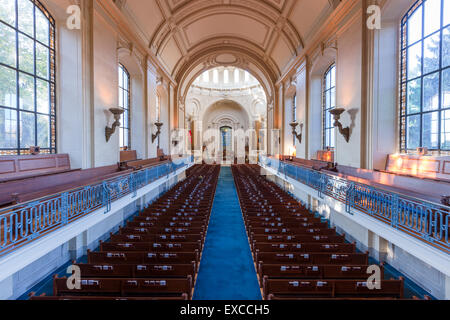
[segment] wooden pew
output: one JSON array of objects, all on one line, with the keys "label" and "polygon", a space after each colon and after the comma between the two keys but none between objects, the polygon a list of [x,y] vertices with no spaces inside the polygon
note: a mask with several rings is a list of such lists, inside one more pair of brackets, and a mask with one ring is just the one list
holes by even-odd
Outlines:
[{"label": "wooden pew", "polygon": [[191,242],[168,243],[164,242],[154,243],[136,242],[120,243],[107,242],[105,243],[100,243],[100,251],[122,251],[131,252],[129,251],[137,252],[141,251],[142,252],[146,251],[159,252],[193,252],[196,250],[201,251],[202,247],[201,240],[193,243]]},{"label": "wooden pew", "polygon": [[0,156],[0,183],[27,178],[71,171],[70,159],[68,154],[40,154],[38,155],[29,155],[7,156]]},{"label": "wooden pew", "polygon": [[316,229],[321,229],[326,228],[328,227],[328,223],[324,222],[248,222],[247,224],[247,228],[249,229],[262,228],[277,228],[290,229],[295,228]]},{"label": "wooden pew", "polygon": [[117,251],[105,252],[92,252],[88,250],[88,263],[93,264],[101,263],[114,264],[124,263],[125,264],[176,264],[187,264],[199,261],[199,251],[197,250],[190,252],[121,252]]},{"label": "wooden pew", "polygon": [[127,222],[127,227],[157,227],[178,228],[199,228],[204,230],[206,226],[206,223],[202,222],[173,222],[169,220],[156,220],[151,222],[149,221],[132,221],[128,223]]},{"label": "wooden pew", "polygon": [[271,235],[271,234],[275,235],[284,234],[305,235],[309,234],[320,235],[336,235],[336,229],[324,228],[253,228],[249,229],[252,235]]},{"label": "wooden pew", "polygon": [[155,228],[137,227],[124,227],[119,230],[119,234],[129,234],[133,233],[140,234],[166,234],[170,233],[175,234],[203,234],[204,230],[204,228],[163,228],[159,227]]},{"label": "wooden pew", "polygon": [[265,300],[270,295],[286,298],[296,297],[303,298],[317,298],[321,297],[326,298],[341,298],[356,297],[360,298],[371,297],[403,298],[403,279],[397,280],[380,280],[381,289],[369,289],[367,286],[367,281],[355,280],[312,280],[290,279],[270,279],[264,276],[263,284],[263,289]]},{"label": "wooden pew", "polygon": [[110,277],[121,278],[185,278],[189,276],[194,278],[196,271],[196,263],[192,262],[189,264],[168,264],[164,265],[132,264],[77,264],[73,263],[80,268],[81,274],[84,277],[91,278],[106,278]]},{"label": "wooden pew", "polygon": [[356,249],[356,245],[353,243],[295,243],[269,243],[255,242],[253,245],[253,250],[261,252],[311,252],[346,253],[353,253]]},{"label": "wooden pew", "polygon": [[[370,274],[366,273],[370,265],[311,265],[289,264],[271,264],[259,263],[258,268],[258,273],[261,280],[265,277],[272,279],[280,279],[284,278],[293,279],[349,279],[356,280],[354,279],[367,280]],[[380,265],[381,275],[380,281],[384,279],[384,266]]]},{"label": "wooden pew", "polygon": [[172,234],[146,235],[129,234],[125,235],[110,235],[110,242],[145,242],[149,243],[170,242],[192,242],[196,243],[199,241],[204,242],[204,237],[200,234]]},{"label": "wooden pew", "polygon": [[143,214],[135,218],[134,221],[145,221],[149,222],[154,221],[166,221],[172,223],[172,222],[177,223],[185,223],[183,222],[192,223],[198,223],[202,224],[207,222],[206,218],[201,216],[187,217],[169,216],[165,214],[161,213],[153,216],[150,214],[145,215],[143,212]]},{"label": "wooden pew", "polygon": [[166,297],[123,297],[91,296],[47,296],[44,294],[37,296],[33,293],[30,293],[30,300],[39,301],[83,301],[87,300],[92,301],[112,301],[110,300],[119,301],[147,301],[160,300],[179,301],[188,300],[188,294],[181,294],[180,296]]},{"label": "wooden pew", "polygon": [[88,185],[93,184],[128,173],[118,171],[117,165],[101,167],[83,170],[79,170],[49,175],[40,176],[7,182],[0,183],[0,205],[5,205],[9,204],[20,203],[69,190]]},{"label": "wooden pew", "polygon": [[255,252],[255,261],[258,263],[262,262],[268,264],[311,264],[334,265],[364,265],[368,264],[368,253],[296,253],[284,252],[280,253],[272,252]]},{"label": "wooden pew", "polygon": [[191,275],[184,279],[176,279],[172,278],[162,279],[151,279],[153,278],[143,279],[115,278],[84,278],[80,279],[81,285],[81,289],[71,289],[67,287],[67,277],[59,278],[55,275],[54,280],[54,296],[94,295],[109,296],[169,296],[179,296],[187,293],[190,300],[193,285]]},{"label": "wooden pew", "polygon": [[345,235],[254,235],[251,240],[253,242],[288,243],[345,243]]}]

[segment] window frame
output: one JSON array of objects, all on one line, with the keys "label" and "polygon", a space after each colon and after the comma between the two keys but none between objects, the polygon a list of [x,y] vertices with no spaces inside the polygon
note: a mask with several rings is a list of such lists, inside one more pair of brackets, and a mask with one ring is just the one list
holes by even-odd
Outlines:
[{"label": "window frame", "polygon": [[[19,9],[18,0],[14,0],[15,18],[14,26],[5,21],[0,20],[0,24],[9,28],[15,33],[15,66],[13,66],[0,62],[0,67],[5,68],[15,73],[16,88],[16,103],[14,107],[0,105],[0,109],[12,111],[16,113],[16,148],[0,148],[0,156],[9,155],[30,155],[29,146],[25,147],[21,146],[21,136],[22,132],[21,117],[21,113],[33,115],[34,119],[34,142],[33,146],[39,146],[41,153],[48,154],[53,154],[57,153],[57,118],[56,95],[56,26],[55,20],[43,4],[37,0],[28,0],[33,6],[33,34],[31,35],[22,30],[19,26]],[[33,110],[20,109],[20,81],[21,75],[33,78]],[[29,40],[33,41],[33,72],[21,70],[20,63],[20,51],[19,36],[25,37]],[[38,111],[38,80],[45,81],[48,85],[48,91],[49,113],[43,113]],[[37,68],[37,44],[44,47],[48,55],[48,79],[38,75]],[[48,44],[42,42],[38,39],[36,27],[37,23],[36,15],[38,9],[47,20],[49,28],[48,33]],[[38,116],[43,116],[48,117],[48,146],[40,146],[38,142],[39,131],[38,120]]]},{"label": "window frame", "polygon": [[[322,146],[324,150],[329,148],[330,150],[334,150],[336,147],[336,141],[331,141],[331,138],[329,143],[332,143],[332,147],[327,145],[327,132],[335,129],[334,124],[333,126],[334,121],[330,114],[327,112],[336,108],[336,105],[328,108],[327,103],[327,95],[329,92],[331,97],[331,92],[334,88],[335,101],[336,103],[336,90],[337,86],[336,71],[336,64],[334,61],[326,70],[323,77],[323,88],[322,92],[323,96],[322,109]],[[334,68],[335,72],[335,81],[334,86],[327,87],[327,79],[328,73],[329,75]],[[330,127],[327,127],[326,122],[327,124],[327,115],[331,116],[330,117]],[[331,98],[330,99],[330,105],[331,103]]]},{"label": "window frame", "polygon": [[123,64],[119,63],[119,72],[122,72],[122,76],[126,74],[127,80],[127,88],[121,87],[120,84],[120,80],[118,87],[121,95],[127,94],[126,95],[127,104],[128,108],[119,105],[120,108],[124,110],[127,115],[127,120],[128,126],[125,126],[124,121],[120,121],[119,134],[123,135],[122,137],[122,141],[125,141],[125,132],[127,133],[127,137],[128,145],[119,145],[120,150],[124,151],[126,147],[129,151],[131,148],[131,79],[130,74],[126,68]]},{"label": "window frame", "polygon": [[[411,117],[420,117],[419,130],[419,142],[418,147],[424,147],[424,116],[436,113],[438,116],[438,130],[437,134],[438,144],[438,148],[428,147],[429,151],[436,152],[440,154],[446,154],[450,153],[450,147],[445,149],[442,141],[443,135],[443,112],[447,111],[450,112],[450,108],[443,108],[443,75],[444,71],[450,72],[450,65],[443,68],[443,30],[450,28],[450,24],[444,25],[444,0],[440,0],[440,21],[439,28],[425,36],[425,4],[427,0],[418,0],[408,10],[401,20],[400,24],[399,53],[400,68],[399,74],[399,148],[401,153],[408,153],[417,149],[408,147],[408,119]],[[438,89],[438,109],[424,111],[424,79],[433,75],[438,75],[439,84]],[[437,69],[424,73],[425,49],[425,41],[439,34],[439,65]],[[408,80],[409,49],[417,44],[421,44],[420,75]],[[409,20],[420,7],[422,9],[421,26],[421,34],[419,39],[408,45],[408,24]],[[408,113],[408,84],[414,81],[420,81],[420,111],[416,112]]]}]

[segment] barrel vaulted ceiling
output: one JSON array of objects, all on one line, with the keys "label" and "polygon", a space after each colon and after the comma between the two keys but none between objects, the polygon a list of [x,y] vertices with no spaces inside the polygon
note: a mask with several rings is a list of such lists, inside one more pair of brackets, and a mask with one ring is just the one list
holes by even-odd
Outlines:
[{"label": "barrel vaulted ceiling", "polygon": [[138,35],[150,48],[170,75],[174,78],[179,78],[193,61],[198,61],[203,53],[210,52],[216,48],[228,48],[228,52],[235,52],[238,59],[240,51],[266,67],[274,80],[281,75],[292,60],[301,53],[323,21],[328,17],[340,0],[120,0],[116,2],[126,18]]}]

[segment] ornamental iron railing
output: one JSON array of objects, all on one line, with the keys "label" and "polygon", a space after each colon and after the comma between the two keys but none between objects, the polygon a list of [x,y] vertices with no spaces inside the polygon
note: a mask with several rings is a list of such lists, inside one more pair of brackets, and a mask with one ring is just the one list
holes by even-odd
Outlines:
[{"label": "ornamental iron railing", "polygon": [[112,202],[131,194],[136,198],[138,190],[163,177],[171,174],[193,162],[193,157],[191,156],[148,168],[118,176],[98,183],[47,196],[39,199],[5,208],[0,210],[0,258],[9,254],[18,248],[26,245],[91,213],[104,207],[106,213],[110,212]]},{"label": "ornamental iron railing", "polygon": [[345,212],[353,215],[352,208],[379,220],[397,229],[423,241],[430,245],[443,251],[448,254],[450,253],[449,232],[450,225],[449,221],[450,207],[411,197],[406,195],[347,180],[343,178],[308,168],[290,164],[276,159],[260,155],[259,160],[261,165],[275,170],[286,178],[288,177],[316,190],[319,198],[323,199],[325,195],[345,204]]}]

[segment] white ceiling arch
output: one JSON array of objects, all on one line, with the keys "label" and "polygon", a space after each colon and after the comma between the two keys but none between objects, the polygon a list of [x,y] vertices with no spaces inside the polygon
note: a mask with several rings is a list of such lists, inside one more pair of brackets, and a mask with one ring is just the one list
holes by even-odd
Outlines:
[{"label": "white ceiling arch", "polygon": [[267,64],[259,60],[257,56],[240,48],[226,47],[220,45],[218,46],[209,48],[207,52],[203,52],[189,62],[184,64],[180,69],[179,76],[176,80],[178,84],[178,89],[177,94],[178,100],[181,105],[185,105],[187,95],[192,84],[203,72],[221,66],[233,66],[247,71],[253,75],[260,83],[266,95],[268,104],[272,104],[275,92],[274,84],[276,77],[273,71],[269,69]]},{"label": "white ceiling arch", "polygon": [[174,78],[179,78],[179,73],[184,71],[182,66],[191,62],[193,58],[203,51],[219,43],[251,51],[259,56],[259,60],[269,65],[277,78],[281,75],[292,60],[301,53],[310,37],[318,27],[320,22],[332,12],[335,6],[334,1],[328,0],[154,0],[150,1],[134,0],[121,0],[120,8],[143,40],[147,42],[150,48],[170,75]]}]

